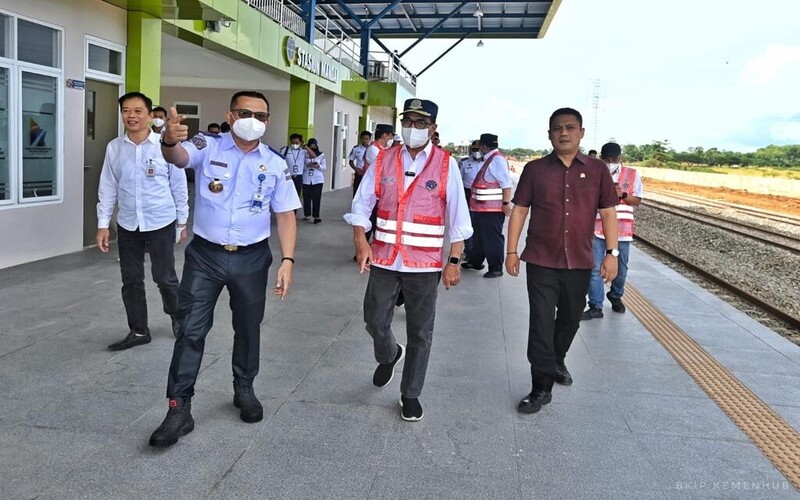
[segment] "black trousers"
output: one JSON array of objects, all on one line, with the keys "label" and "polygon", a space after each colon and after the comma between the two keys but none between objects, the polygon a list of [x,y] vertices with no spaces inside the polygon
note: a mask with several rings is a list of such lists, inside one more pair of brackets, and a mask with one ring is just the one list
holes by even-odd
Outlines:
[{"label": "black trousers", "polygon": [[266,300],[268,270],[272,262],[272,255],[267,240],[230,253],[222,247],[195,236],[186,249],[183,274],[179,291],[180,305],[178,316],[180,331],[175,343],[168,381],[167,397],[193,397],[196,379],[201,365],[206,337],[212,327],[214,308],[223,287],[228,287],[234,334],[232,360],[233,377],[243,385],[250,385],[259,371],[260,347],[260,325],[263,319]]},{"label": "black trousers", "polygon": [[375,228],[377,224],[377,204],[373,209],[373,210],[370,217],[371,225],[371,229],[365,233],[366,239],[369,243],[370,237],[374,234]]},{"label": "black trousers", "polygon": [[363,178],[363,175],[360,175],[357,173],[354,174],[353,187],[353,197],[354,197]]},{"label": "black trousers", "polygon": [[531,366],[532,386],[534,390],[551,391],[557,362],[563,361],[579,328],[581,315],[586,303],[586,292],[591,274],[591,269],[583,270],[553,269],[526,263],[527,286],[530,312],[527,356]]},{"label": "black trousers", "polygon": [[302,198],[303,181],[302,183],[303,176],[301,175],[295,175],[297,176],[292,176],[292,180],[295,186],[298,196]]},{"label": "black trousers", "polygon": [[321,184],[303,184],[303,200],[304,216],[308,217],[313,215],[314,219],[320,218],[320,206],[323,187],[324,184],[320,183]]},{"label": "black trousers", "polygon": [[174,250],[176,231],[175,220],[163,228],[151,231],[129,231],[118,225],[118,246],[122,284],[121,292],[130,331],[141,334],[149,334],[148,315],[144,280],[145,276],[144,264],[146,248],[150,255],[152,276],[160,291],[164,312],[170,316],[178,312],[178,280],[175,268]]},{"label": "black trousers", "polygon": [[[474,234],[468,239],[464,241],[464,252],[466,255],[466,259],[469,263],[469,257],[472,251]],[[471,196],[471,189],[467,188],[463,188],[468,206]],[[470,219],[474,230],[475,223],[473,219],[473,211],[470,210]]]},{"label": "black trousers", "polygon": [[471,212],[474,233],[472,237],[472,247],[468,255],[469,262],[476,266],[481,265],[485,259],[488,263],[488,271],[502,271],[504,259],[504,245],[503,226],[506,215],[502,212]]}]

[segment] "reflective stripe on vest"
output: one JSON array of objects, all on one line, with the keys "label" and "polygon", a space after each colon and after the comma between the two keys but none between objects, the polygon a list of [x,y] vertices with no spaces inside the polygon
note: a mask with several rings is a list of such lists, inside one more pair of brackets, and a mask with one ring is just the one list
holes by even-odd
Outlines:
[{"label": "reflective stripe on vest", "polygon": [[416,268],[442,268],[446,212],[446,193],[450,156],[447,152],[439,148],[433,148],[426,164],[406,189],[401,146],[383,150],[375,163],[377,205],[378,215],[372,246],[374,264],[391,266],[401,254],[404,266]]},{"label": "reflective stripe on vest", "polygon": [[[620,204],[616,205],[616,215],[618,226],[618,237],[633,237],[634,231],[634,207],[623,200],[620,200]],[[624,192],[635,184],[636,170],[621,166],[618,181]],[[603,236],[602,219],[598,212],[595,222],[595,235]]]},{"label": "reflective stripe on vest", "polygon": [[477,212],[503,212],[503,207],[502,203],[503,197],[503,191],[499,183],[496,179],[490,183],[484,178],[489,166],[496,156],[504,157],[496,150],[485,159],[483,165],[473,181],[471,191],[471,196],[469,202],[469,210]]}]

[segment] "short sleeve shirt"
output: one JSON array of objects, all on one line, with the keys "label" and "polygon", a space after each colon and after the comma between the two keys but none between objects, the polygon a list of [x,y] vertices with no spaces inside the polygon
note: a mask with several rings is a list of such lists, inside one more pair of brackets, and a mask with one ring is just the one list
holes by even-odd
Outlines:
[{"label": "short sleeve shirt", "polygon": [[249,245],[262,241],[270,236],[270,212],[282,213],[300,208],[300,201],[283,157],[263,143],[249,153],[244,153],[234,142],[229,132],[211,136],[200,134],[181,144],[189,154],[188,167],[195,169],[196,182],[194,232],[205,239],[218,244]]},{"label": "short sleeve shirt", "polygon": [[604,162],[579,153],[568,169],[555,153],[525,164],[512,202],[516,205],[530,208],[530,219],[525,248],[521,256],[522,260],[535,265],[556,269],[590,269],[594,267],[593,248],[594,223],[597,210],[617,206],[618,200],[610,173]]}]

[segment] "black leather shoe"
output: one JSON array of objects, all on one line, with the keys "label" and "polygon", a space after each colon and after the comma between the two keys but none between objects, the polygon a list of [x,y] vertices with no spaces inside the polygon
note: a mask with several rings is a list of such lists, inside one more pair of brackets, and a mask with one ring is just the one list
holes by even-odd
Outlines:
[{"label": "black leather shoe", "polygon": [[111,351],[116,351],[125,350],[137,346],[147,344],[151,342],[151,336],[148,334],[140,335],[130,331],[125,338],[118,342],[109,345],[108,348]]},{"label": "black leather shoe", "polygon": [[235,407],[240,408],[240,417],[244,422],[251,423],[260,422],[263,418],[263,407],[255,395],[252,385],[246,385],[234,380],[234,394],[233,403]]},{"label": "black leather shoe", "polygon": [[152,434],[149,441],[150,446],[159,447],[164,447],[173,445],[183,436],[191,432],[194,428],[194,421],[191,415],[191,398],[183,398],[177,397],[169,400],[169,408],[166,417],[162,423]]},{"label": "black leather shoe", "polygon": [[177,318],[174,314],[171,318],[172,331],[175,338],[179,337],[180,329],[180,323]]},{"label": "black leather shoe", "polygon": [[313,222],[313,224],[318,224],[322,222],[321,219],[322,218],[315,218]]},{"label": "black leather shoe", "polygon": [[464,262],[460,265],[463,269],[480,270],[484,269],[484,265],[483,264],[477,265],[475,265],[469,262]]},{"label": "black leather shoe", "polygon": [[558,362],[554,376],[554,381],[561,385],[568,386],[572,385],[573,381],[571,375],[567,369],[564,362]]},{"label": "black leather shoe", "polygon": [[551,392],[540,390],[535,390],[521,400],[518,406],[518,412],[526,414],[532,414],[537,412],[545,405],[551,402],[552,397]]},{"label": "black leather shoe", "polygon": [[612,306],[612,311],[619,313],[626,313],[626,308],[622,301],[620,297],[615,297],[611,296],[610,290],[606,295],[610,302]]},{"label": "black leather shoe", "polygon": [[385,364],[379,364],[374,373],[373,378],[373,384],[378,387],[383,387],[390,383],[393,378],[395,366],[405,357],[405,348],[401,345],[397,343],[397,353],[395,358],[392,362]]},{"label": "black leather shoe", "polygon": [[502,271],[489,271],[482,276],[485,278],[495,278],[504,276]]}]

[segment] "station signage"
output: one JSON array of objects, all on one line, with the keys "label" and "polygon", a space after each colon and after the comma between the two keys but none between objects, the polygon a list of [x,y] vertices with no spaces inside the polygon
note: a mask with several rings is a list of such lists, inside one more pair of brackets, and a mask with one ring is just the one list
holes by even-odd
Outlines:
[{"label": "station signage", "polygon": [[338,82],[339,76],[339,68],[328,58],[312,52],[298,46],[295,40],[291,35],[284,38],[284,56],[288,65],[295,65],[334,83]]}]

